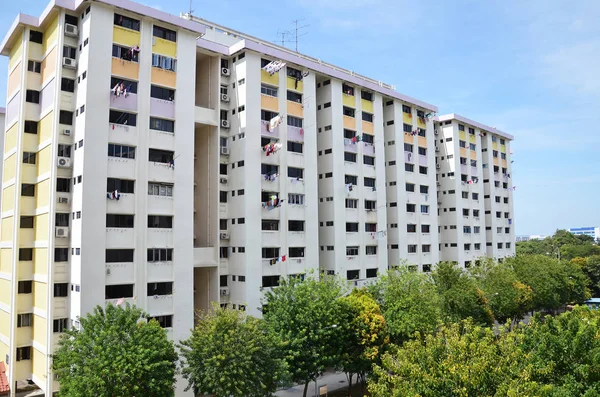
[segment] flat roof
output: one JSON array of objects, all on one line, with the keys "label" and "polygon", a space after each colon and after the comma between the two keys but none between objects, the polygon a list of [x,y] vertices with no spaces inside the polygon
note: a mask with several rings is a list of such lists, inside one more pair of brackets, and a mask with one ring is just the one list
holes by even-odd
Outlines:
[{"label": "flat roof", "polygon": [[484,130],[491,133],[496,134],[510,140],[514,140],[513,136],[497,129],[467,118],[462,116],[455,113],[450,113],[452,114],[441,115],[434,118],[435,121],[442,121],[455,120],[463,122]]}]

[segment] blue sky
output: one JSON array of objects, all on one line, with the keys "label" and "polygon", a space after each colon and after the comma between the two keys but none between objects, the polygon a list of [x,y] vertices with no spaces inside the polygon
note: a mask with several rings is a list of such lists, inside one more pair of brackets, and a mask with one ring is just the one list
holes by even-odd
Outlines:
[{"label": "blue sky", "polygon": [[[267,40],[276,41],[278,30],[292,29],[292,19],[304,19],[308,34],[300,39],[299,51],[396,86],[398,91],[439,106],[440,113],[454,112],[505,131],[515,136],[513,144],[513,181],[517,188],[514,195],[516,234],[549,234],[559,227],[600,226],[600,72],[600,0],[511,0],[501,1],[455,0],[423,0],[419,2],[404,0],[279,0],[248,1],[224,0],[216,2],[194,0],[195,15]],[[46,5],[46,0],[4,1],[0,15],[0,32],[5,33],[19,11],[38,16]],[[189,9],[189,0],[145,0],[145,4],[175,14]],[[1,58],[0,66],[0,92],[6,92],[7,58]],[[0,106],[6,101],[1,95]]]}]

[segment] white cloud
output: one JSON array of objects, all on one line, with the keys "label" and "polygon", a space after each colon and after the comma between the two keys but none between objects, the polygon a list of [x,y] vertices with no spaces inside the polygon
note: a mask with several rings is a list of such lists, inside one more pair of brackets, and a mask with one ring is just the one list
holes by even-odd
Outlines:
[{"label": "white cloud", "polygon": [[598,74],[598,70],[600,63],[600,40],[594,41],[581,42],[575,44],[562,46],[550,52],[542,58],[543,66],[542,71],[545,77],[549,79],[549,82],[557,87],[571,91],[577,94],[585,94],[600,95],[600,77]]}]

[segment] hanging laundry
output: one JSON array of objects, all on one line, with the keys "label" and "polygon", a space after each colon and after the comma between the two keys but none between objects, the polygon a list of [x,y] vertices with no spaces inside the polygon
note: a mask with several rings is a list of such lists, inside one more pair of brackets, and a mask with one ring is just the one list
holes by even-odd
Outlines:
[{"label": "hanging laundry", "polygon": [[282,255],[284,256],[281,256],[277,258],[277,262],[285,262],[286,260],[286,255]]},{"label": "hanging laundry", "polygon": [[352,144],[356,144],[357,140],[357,138],[355,135],[351,140]]},{"label": "hanging laundry", "polygon": [[107,198],[113,200],[117,200],[117,202],[120,198],[120,192],[119,194],[118,190],[116,190],[109,193],[107,193]]},{"label": "hanging laundry", "polygon": [[511,225],[512,223],[512,219],[509,218],[508,220],[508,224]]},{"label": "hanging laundry", "polygon": [[268,129],[269,131],[273,131],[276,128],[281,124],[283,119],[280,114],[275,117],[273,118],[269,121]]},{"label": "hanging laundry", "polygon": [[380,240],[386,237],[387,233],[387,231],[379,231],[375,233],[375,239]]},{"label": "hanging laundry", "polygon": [[285,66],[285,63],[281,61],[277,60],[278,61],[273,61],[261,68],[271,75],[275,74],[276,73],[282,68]]},{"label": "hanging laundry", "polygon": [[349,184],[348,184],[345,186],[346,192],[347,193],[349,194],[352,190],[353,189],[353,185],[351,183]]},{"label": "hanging laundry", "polygon": [[345,138],[344,141],[344,145],[348,146],[352,144],[353,143],[351,139]]},{"label": "hanging laundry", "polygon": [[169,162],[168,167],[172,169],[174,169],[174,159],[171,159]]},{"label": "hanging laundry", "polygon": [[118,306],[124,303],[124,298],[119,298],[116,303],[116,306]]},{"label": "hanging laundry", "polygon": [[303,135],[304,134],[304,130],[301,128],[299,131],[300,135]]},{"label": "hanging laundry", "polygon": [[277,259],[271,259],[270,261],[270,265],[275,265],[277,263]]}]

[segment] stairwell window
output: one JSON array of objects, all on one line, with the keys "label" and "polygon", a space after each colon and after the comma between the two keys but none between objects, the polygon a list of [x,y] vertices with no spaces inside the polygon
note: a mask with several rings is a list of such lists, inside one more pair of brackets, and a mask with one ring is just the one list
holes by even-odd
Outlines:
[{"label": "stairwell window", "polygon": [[43,33],[38,31],[30,30],[29,40],[32,42],[42,44],[43,42]]},{"label": "stairwell window", "polygon": [[152,66],[158,68],[166,70],[175,72],[177,68],[177,59],[176,59],[162,55],[152,53]]},{"label": "stairwell window", "polygon": [[18,347],[16,350],[16,360],[17,362],[22,361],[31,360],[31,354],[32,348],[31,346],[28,346],[24,347]]},{"label": "stairwell window", "polygon": [[26,90],[26,102],[37,104],[41,103],[40,102],[40,92],[35,90]]},{"label": "stairwell window", "polygon": [[41,73],[41,63],[36,61],[29,60],[28,63],[28,71],[36,73]]},{"label": "stairwell window", "polygon": [[22,314],[18,314],[17,317],[17,326],[18,328],[27,327],[31,327],[33,324],[33,314],[31,313],[26,313]]}]

